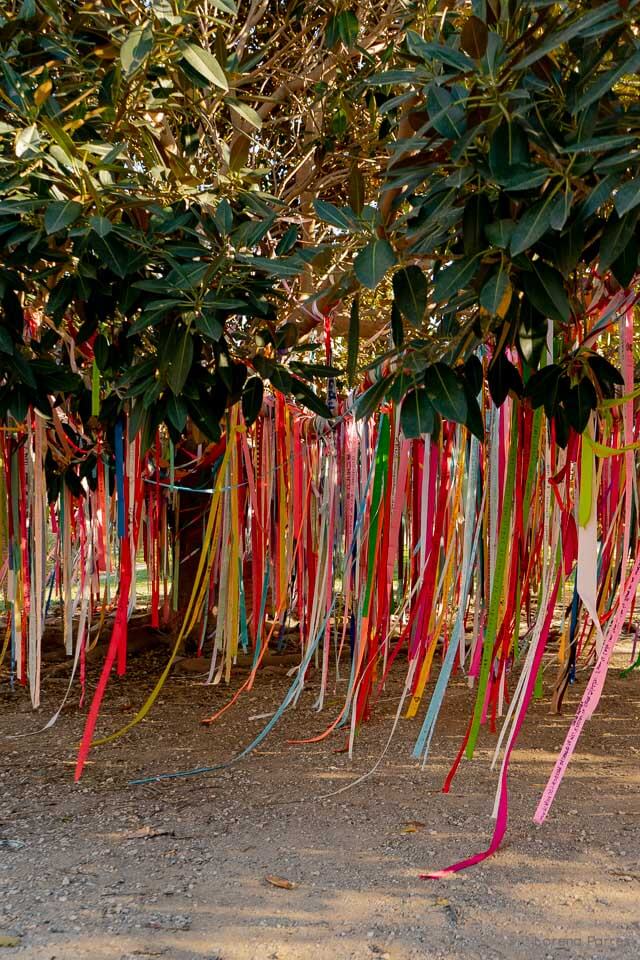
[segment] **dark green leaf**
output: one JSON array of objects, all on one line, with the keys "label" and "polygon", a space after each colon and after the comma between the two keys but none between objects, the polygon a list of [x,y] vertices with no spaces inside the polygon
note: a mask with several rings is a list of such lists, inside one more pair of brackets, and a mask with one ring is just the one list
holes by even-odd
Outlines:
[{"label": "dark green leaf", "polygon": [[640,178],[636,178],[622,184],[617,191],[615,197],[615,208],[620,218],[640,202]]},{"label": "dark green leaf", "polygon": [[105,236],[113,230],[113,226],[110,220],[102,216],[91,216],[89,219],[89,223],[93,231],[101,237]]},{"label": "dark green leaf", "polygon": [[530,248],[547,232],[551,225],[556,194],[550,191],[546,197],[526,209],[520,220],[518,221],[511,237],[510,250],[512,257],[514,257]]},{"label": "dark green leaf", "polygon": [[523,394],[531,400],[531,405],[535,409],[548,404],[547,417],[554,413],[559,379],[562,374],[562,368],[556,364],[548,364],[533,374],[528,380]]},{"label": "dark green leaf", "polygon": [[181,337],[178,341],[176,351],[172,355],[170,359],[167,374],[167,382],[173,393],[177,396],[182,392],[190,372],[193,361],[194,350],[192,337],[189,331],[184,331]]},{"label": "dark green leaf", "polygon": [[619,11],[620,7],[618,0],[608,0],[587,13],[578,12],[572,20],[564,27],[554,32],[549,32],[540,40],[534,40],[532,44],[533,48],[517,65],[521,71],[537,61],[550,52],[556,50],[569,41],[585,33],[591,27],[602,22]]},{"label": "dark green leaf", "polygon": [[99,334],[94,341],[93,347],[96,364],[100,371],[104,371],[109,366],[109,343],[107,339],[103,334]]},{"label": "dark green leaf", "polygon": [[478,401],[477,396],[468,380],[465,378],[463,385],[467,402],[467,413],[465,421],[465,426],[480,442],[484,442],[485,433],[481,410]]},{"label": "dark green leaf", "polygon": [[355,413],[356,419],[364,419],[369,417],[376,411],[383,400],[391,379],[388,375],[382,377],[377,381],[366,391],[358,397],[355,406]]},{"label": "dark green leaf", "polygon": [[216,57],[207,50],[193,43],[180,41],[179,48],[185,61],[205,80],[209,83],[225,91],[229,89],[228,81],[225,74]]},{"label": "dark green leaf", "polygon": [[466,72],[474,69],[474,63],[469,57],[451,47],[440,44],[426,42],[419,34],[412,30],[408,30],[406,36],[407,48],[412,55],[430,64],[435,60],[445,64],[461,72]]},{"label": "dark green leaf", "polygon": [[510,244],[512,235],[516,225],[514,221],[509,219],[504,219],[491,223],[487,224],[484,228],[485,235],[490,244],[501,249],[506,249]]},{"label": "dark green leaf", "polygon": [[508,360],[503,350],[492,362],[489,367],[487,377],[489,390],[494,403],[498,407],[503,404],[510,391],[514,391],[519,397],[523,392],[523,386],[520,374],[516,367]]},{"label": "dark green leaf", "polygon": [[482,288],[479,298],[480,305],[493,316],[497,315],[504,317],[506,312],[505,301],[511,289],[509,274],[502,261],[498,268],[490,277]]},{"label": "dark green leaf", "polygon": [[444,303],[454,296],[458,291],[467,287],[477,271],[479,264],[479,257],[464,257],[451,263],[437,274],[434,285],[434,297],[440,303]]},{"label": "dark green leaf", "polygon": [[532,262],[532,272],[523,275],[523,287],[525,294],[537,310],[546,317],[562,323],[568,322],[571,312],[570,304],[566,292],[562,276],[556,271],[539,260]]},{"label": "dark green leaf", "polygon": [[467,256],[472,256],[486,249],[485,226],[489,221],[491,216],[491,205],[485,193],[474,193],[467,201],[464,208],[462,230],[464,251]]},{"label": "dark green leaf", "polygon": [[590,414],[597,406],[597,397],[595,389],[588,377],[583,377],[578,384],[571,388],[565,401],[564,406],[569,423],[578,434],[582,434],[588,423]]},{"label": "dark green leaf", "polygon": [[369,242],[357,255],[354,262],[355,275],[362,285],[374,290],[389,268],[395,264],[396,258],[391,246],[386,240],[376,239]]},{"label": "dark green leaf", "polygon": [[14,343],[8,330],[4,327],[0,325],[0,352],[10,355],[14,354]]},{"label": "dark green leaf", "polygon": [[402,318],[401,314],[395,303],[392,303],[391,312],[391,330],[392,340],[394,347],[398,348],[402,347],[404,340],[404,332]]},{"label": "dark green leaf", "polygon": [[467,413],[467,401],[463,385],[453,371],[445,363],[437,362],[426,369],[424,376],[424,382],[426,393],[437,412],[446,419],[465,424]]},{"label": "dark green leaf", "polygon": [[521,169],[529,164],[529,143],[527,135],[521,126],[515,122],[503,122],[496,129],[491,138],[489,150],[489,163],[492,174],[501,182],[515,172],[518,176],[522,176]]},{"label": "dark green leaf", "polygon": [[255,422],[261,410],[263,401],[264,391],[263,381],[258,377],[253,376],[248,379],[244,386],[242,394],[242,411],[246,425],[249,426]]},{"label": "dark green leaf", "polygon": [[614,276],[620,285],[625,288],[629,286],[636,275],[638,268],[638,263],[640,256],[640,247],[635,232],[629,240],[621,255],[611,264],[611,270]]},{"label": "dark green leaf", "polygon": [[588,362],[595,376],[597,381],[605,394],[612,393],[612,389],[615,385],[624,386],[624,379],[621,373],[604,357],[598,354],[593,354],[588,357]]},{"label": "dark green leaf", "polygon": [[397,271],[393,277],[394,302],[409,322],[415,326],[420,326],[423,320],[427,302],[428,290],[428,281],[422,270],[417,265],[411,265]]},{"label": "dark green leaf", "polygon": [[350,208],[339,208],[334,204],[326,201],[314,199],[313,204],[314,209],[318,217],[324,222],[326,222],[342,230],[350,232],[357,228],[357,221],[353,212]]},{"label": "dark green leaf", "polygon": [[291,391],[297,402],[307,407],[310,411],[327,420],[332,418],[332,413],[327,405],[307,384],[302,381],[297,379],[293,379],[291,389]]},{"label": "dark green leaf", "polygon": [[136,27],[131,30],[120,49],[120,59],[124,75],[128,78],[134,75],[141,67],[153,48],[153,35],[150,25]]},{"label": "dark green leaf", "polygon": [[166,412],[169,423],[173,426],[178,433],[182,433],[186,424],[188,413],[187,405],[183,399],[172,394],[167,397]]},{"label": "dark green leaf", "polygon": [[343,43],[348,49],[355,45],[359,31],[359,25],[357,17],[354,11],[348,9],[342,11],[337,17],[337,28],[339,36]]},{"label": "dark green leaf", "polygon": [[467,360],[464,365],[464,374],[466,382],[468,383],[474,396],[478,395],[482,389],[483,377],[483,371],[482,362],[476,354],[472,354]]},{"label": "dark green leaf", "polygon": [[434,83],[428,88],[427,97],[427,106],[430,122],[434,129],[444,137],[448,139],[457,140],[464,134],[466,127],[466,114],[464,109],[454,98],[447,88]]},{"label": "dark green leaf", "polygon": [[83,205],[76,201],[52,201],[47,207],[44,219],[45,232],[49,235],[53,234],[63,229],[76,221],[82,213],[83,209]]},{"label": "dark green leaf", "polygon": [[617,65],[599,76],[595,83],[591,84],[574,105],[572,111],[574,115],[585,109],[591,104],[601,99],[623,76],[636,74],[640,66],[640,53],[637,49],[632,56]]},{"label": "dark green leaf", "polygon": [[600,244],[600,270],[605,273],[614,261],[622,254],[633,234],[640,210],[632,210],[621,218],[616,212],[611,213],[604,229]]},{"label": "dark green leaf", "polygon": [[409,391],[405,396],[402,402],[400,420],[402,431],[407,439],[415,439],[425,434],[429,434],[433,431],[435,420],[435,410],[424,389],[415,389]]}]

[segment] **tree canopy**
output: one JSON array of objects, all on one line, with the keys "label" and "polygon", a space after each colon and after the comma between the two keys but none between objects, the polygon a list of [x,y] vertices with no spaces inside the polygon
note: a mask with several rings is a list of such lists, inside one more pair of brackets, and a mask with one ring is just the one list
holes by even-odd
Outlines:
[{"label": "tree canopy", "polygon": [[[601,396],[610,396],[621,377],[586,336],[603,301],[633,288],[640,250],[640,111],[634,91],[640,60],[637,1],[619,0],[598,3],[479,0],[461,3],[390,1],[382,4],[249,0],[57,3],[52,0],[23,0],[9,6],[0,25],[0,245],[0,416],[22,420],[31,404],[46,413],[52,403],[65,402],[87,431],[110,428],[125,407],[148,444],[162,423],[177,440],[190,419],[213,440],[228,406],[241,400],[249,423],[260,409],[264,379],[323,417],[330,414],[316,387],[338,371],[315,360],[312,330],[327,313],[348,338],[348,381],[358,385],[370,356],[359,356],[362,327],[378,331],[375,382],[357,402],[363,416],[386,398],[404,402],[403,426],[408,436],[436,430],[440,416],[463,422],[480,437],[483,432],[477,397],[485,371],[496,404],[512,391],[545,408],[562,443],[571,427],[580,433]],[[476,359],[481,344],[491,346],[488,369]]]}]

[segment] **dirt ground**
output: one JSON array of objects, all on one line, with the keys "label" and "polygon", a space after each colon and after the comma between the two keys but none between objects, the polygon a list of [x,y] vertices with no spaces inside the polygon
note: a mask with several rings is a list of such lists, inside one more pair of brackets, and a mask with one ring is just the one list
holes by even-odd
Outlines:
[{"label": "dirt ground", "polygon": [[[74,700],[51,731],[17,740],[5,736],[37,731],[58,707],[67,684],[65,673],[47,667],[42,709],[32,712],[25,691],[11,692],[4,678],[0,690],[0,731],[4,759],[0,777],[0,960],[146,960],[382,960],[636,958],[640,953],[640,905],[639,760],[640,678],[621,679],[613,668],[599,710],[587,726],[548,821],[538,829],[531,818],[585,681],[581,677],[568,694],[564,718],[549,715],[549,699],[534,703],[512,763],[510,821],[506,844],[495,858],[444,881],[420,881],[419,871],[445,866],[486,846],[493,824],[490,817],[496,780],[487,763],[494,737],[485,731],[475,760],[464,763],[449,796],[441,793],[441,784],[461,741],[472,700],[463,679],[453,683],[435,736],[431,761],[423,771],[410,757],[420,720],[402,721],[389,754],[371,779],[329,799],[315,799],[343,786],[375,764],[389,733],[402,677],[394,677],[370,724],[360,733],[353,762],[342,752],[343,733],[315,746],[288,746],[286,738],[320,732],[341,702],[336,694],[320,716],[312,708],[318,688],[313,676],[298,705],[248,759],[211,775],[131,787],[130,778],[228,760],[252,739],[281,700],[289,682],[283,667],[268,667],[253,690],[217,724],[207,729],[198,721],[229,700],[229,688],[203,686],[202,677],[184,670],[175,671],[150,717],[118,742],[95,749],[80,785],[73,785],[74,749],[85,718]],[[100,732],[112,731],[132,716],[162,669],[166,654],[156,651],[132,659],[126,679],[112,678],[101,716]],[[290,889],[269,884],[267,876],[291,881]]]}]

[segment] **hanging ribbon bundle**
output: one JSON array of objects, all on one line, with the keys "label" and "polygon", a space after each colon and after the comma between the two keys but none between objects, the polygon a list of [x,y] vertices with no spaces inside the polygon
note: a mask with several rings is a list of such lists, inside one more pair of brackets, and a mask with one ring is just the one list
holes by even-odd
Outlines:
[{"label": "hanging ribbon bundle", "polygon": [[[546,817],[583,726],[597,706],[612,653],[633,610],[640,573],[635,452],[640,444],[640,423],[633,382],[633,316],[630,308],[620,324],[624,396],[601,404],[581,436],[572,431],[563,448],[541,411],[508,396],[499,408],[481,394],[487,441],[482,444],[462,426],[444,421],[438,435],[406,440],[397,407],[386,407],[369,419],[355,420],[351,397],[338,402],[336,422],[326,424],[278,395],[267,398],[255,424],[247,429],[237,408],[230,413],[222,442],[178,452],[160,433],[146,453],[124,417],[110,436],[90,445],[73,419],[55,411],[51,421],[32,411],[24,425],[0,432],[0,579],[5,601],[0,664],[10,683],[28,686],[34,708],[40,704],[42,646],[46,622],[59,618],[63,644],[72,664],[65,702],[77,679],[84,699],[87,657],[107,628],[111,631],[100,678],[90,704],[76,770],[79,778],[91,748],[114,739],[141,722],[153,706],[187,637],[208,664],[208,684],[230,683],[239,653],[251,654],[250,675],[222,710],[202,721],[209,724],[248,694],[267,653],[294,642],[301,662],[284,702],[257,739],[238,755],[246,756],[297,700],[312,669],[318,679],[318,712],[339,680],[347,680],[343,701],[312,741],[343,731],[350,754],[393,665],[407,672],[398,714],[420,719],[413,756],[426,762],[449,681],[464,673],[473,697],[466,734],[443,787],[448,790],[464,756],[471,758],[484,731],[497,736],[494,763],[501,762],[493,838],[487,850],[444,871],[456,871],[495,852],[506,832],[508,763],[531,700],[542,693],[542,661],[559,659],[552,694],[556,710],[580,669],[590,678],[535,818],[540,823]],[[165,670],[133,719],[120,730],[94,740],[99,711],[114,669],[126,672],[128,621],[137,604],[147,604],[152,628],[169,621],[173,609],[181,626]],[[47,492],[46,472],[52,459],[65,481]],[[551,653],[552,619],[562,621]]]}]

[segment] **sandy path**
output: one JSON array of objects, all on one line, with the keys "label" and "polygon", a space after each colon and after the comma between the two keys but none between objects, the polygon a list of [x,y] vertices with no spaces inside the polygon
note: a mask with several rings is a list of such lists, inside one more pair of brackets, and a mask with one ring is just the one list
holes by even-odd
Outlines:
[{"label": "sandy path", "polygon": [[[354,762],[335,750],[344,744],[342,734],[314,747],[288,747],[286,736],[315,733],[330,719],[336,698],[319,718],[313,711],[314,679],[298,705],[250,759],[218,774],[139,787],[126,785],[132,776],[226,760],[249,741],[265,721],[248,718],[274,710],[288,684],[283,670],[269,668],[249,697],[211,729],[197,721],[227,700],[229,690],[203,687],[191,675],[175,674],[150,719],[122,740],[96,750],[80,786],[72,784],[74,748],[84,717],[75,705],[65,710],[55,729],[36,737],[2,742],[4,754],[0,784],[0,837],[21,841],[18,849],[0,845],[0,960],[128,960],[158,957],[174,960],[401,960],[559,958],[634,958],[640,956],[640,770],[640,679],[623,680],[612,670],[601,707],[586,730],[550,818],[541,829],[530,820],[584,682],[571,688],[566,717],[550,717],[548,700],[534,704],[512,765],[511,814],[507,843],[497,858],[446,881],[426,882],[417,878],[423,868],[442,867],[485,846],[493,823],[490,818],[495,780],[487,762],[493,737],[485,731],[476,760],[464,764],[449,796],[439,788],[463,734],[471,701],[464,682],[454,683],[435,738],[432,760],[424,772],[409,758],[418,721],[403,721],[387,758],[373,779],[323,802],[309,799],[342,786],[375,763],[392,723],[399,678],[393,681],[372,722],[360,733]],[[125,681],[112,680],[100,727],[111,731],[129,718],[162,667],[162,656],[156,653],[137,658]],[[42,725],[60,701],[67,680],[61,674],[45,680],[44,707],[34,715],[23,692],[11,694],[4,681],[0,697],[0,733],[28,732]],[[265,881],[267,874],[289,879],[296,887],[282,890]]]}]

